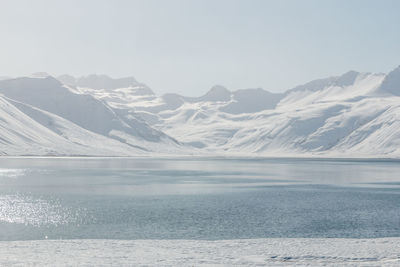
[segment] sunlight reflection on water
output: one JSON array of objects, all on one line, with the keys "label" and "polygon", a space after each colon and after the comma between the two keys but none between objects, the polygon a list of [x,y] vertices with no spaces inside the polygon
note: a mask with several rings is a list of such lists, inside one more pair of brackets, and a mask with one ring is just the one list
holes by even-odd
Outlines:
[{"label": "sunlight reflection on water", "polygon": [[0,221],[12,223],[37,226],[46,225],[57,225],[71,223],[74,218],[74,214],[62,206],[59,202],[52,200],[39,198],[21,194],[13,194],[11,195],[0,195]]}]

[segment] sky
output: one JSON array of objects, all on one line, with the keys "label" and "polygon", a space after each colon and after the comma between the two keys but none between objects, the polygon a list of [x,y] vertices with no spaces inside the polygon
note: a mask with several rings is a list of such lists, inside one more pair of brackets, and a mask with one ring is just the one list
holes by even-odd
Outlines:
[{"label": "sky", "polygon": [[231,90],[260,87],[273,92],[281,92],[314,79],[341,74],[350,70],[386,73],[400,65],[400,1],[394,0],[275,0],[107,0],[0,0],[0,76],[21,76],[44,71],[56,76],[66,73],[77,76],[92,74],[105,74],[115,77],[134,76],[137,80],[146,84],[159,94],[171,92],[192,96],[202,95],[217,83]]}]

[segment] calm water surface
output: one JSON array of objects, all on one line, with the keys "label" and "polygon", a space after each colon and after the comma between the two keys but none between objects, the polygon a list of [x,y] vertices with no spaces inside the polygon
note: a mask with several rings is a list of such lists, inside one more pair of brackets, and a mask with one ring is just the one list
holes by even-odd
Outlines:
[{"label": "calm water surface", "polygon": [[114,239],[221,239],[283,237],[352,237],[359,238],[400,236],[400,161],[352,160],[262,159],[150,159],[132,158],[128,159],[70,158],[39,159],[25,158],[0,158],[0,240],[109,238]]}]

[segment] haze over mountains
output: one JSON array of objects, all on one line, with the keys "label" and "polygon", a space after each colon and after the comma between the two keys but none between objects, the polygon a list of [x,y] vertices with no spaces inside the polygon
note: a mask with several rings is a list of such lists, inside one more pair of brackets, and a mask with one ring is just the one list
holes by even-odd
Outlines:
[{"label": "haze over mountains", "polygon": [[172,93],[158,96],[149,88],[132,77],[114,79],[104,75],[91,75],[83,77],[64,75],[54,78],[45,73],[38,73],[30,77],[0,78],[0,155],[44,155],[125,156],[161,154],[168,155],[196,154],[202,155],[303,156],[364,157],[400,157],[400,66],[388,74],[360,73],[353,70],[342,75],[312,81],[279,94],[256,88],[231,91],[219,85],[214,86],[205,95],[198,97],[187,97]]}]

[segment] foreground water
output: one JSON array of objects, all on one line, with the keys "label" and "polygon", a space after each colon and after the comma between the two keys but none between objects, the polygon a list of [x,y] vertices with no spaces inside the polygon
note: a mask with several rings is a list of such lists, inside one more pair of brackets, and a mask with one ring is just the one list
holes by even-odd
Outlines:
[{"label": "foreground water", "polygon": [[0,163],[0,240],[63,239],[224,239],[287,237],[340,237],[353,238],[400,237],[400,163],[396,161],[348,160],[264,159],[91,159],[74,158],[37,159],[27,158],[1,158]]}]

